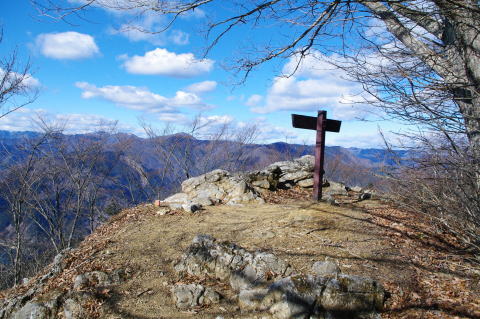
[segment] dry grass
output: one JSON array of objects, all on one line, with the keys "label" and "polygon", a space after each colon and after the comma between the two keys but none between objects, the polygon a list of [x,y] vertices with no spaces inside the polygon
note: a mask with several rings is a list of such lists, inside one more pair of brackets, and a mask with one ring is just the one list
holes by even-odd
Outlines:
[{"label": "dry grass", "polygon": [[[96,269],[107,271],[118,268],[129,268],[132,272],[131,278],[110,290],[102,300],[107,311],[102,318],[214,318],[220,315],[226,318],[253,317],[247,314],[239,314],[234,298],[226,285],[207,278],[179,278],[173,271],[172,262],[180,257],[195,235],[201,233],[211,234],[220,240],[229,240],[251,250],[261,249],[271,251],[285,259],[298,271],[308,273],[313,262],[327,258],[336,260],[344,273],[373,277],[383,283],[391,295],[387,301],[383,318],[480,318],[479,289],[479,272],[466,262],[468,255],[459,254],[455,246],[455,239],[446,236],[438,237],[428,225],[428,221],[422,217],[394,209],[378,201],[368,201],[336,207],[323,203],[313,204],[299,194],[299,192],[272,194],[271,202],[276,204],[211,207],[197,214],[176,213],[165,215],[156,214],[157,209],[151,205],[139,207],[122,212],[85,241],[70,257],[69,265],[62,275],[49,281],[49,289],[71,289],[75,274]],[[226,298],[219,306],[199,308],[185,313],[174,308],[169,289],[178,281],[187,282],[194,281],[213,286]]]}]

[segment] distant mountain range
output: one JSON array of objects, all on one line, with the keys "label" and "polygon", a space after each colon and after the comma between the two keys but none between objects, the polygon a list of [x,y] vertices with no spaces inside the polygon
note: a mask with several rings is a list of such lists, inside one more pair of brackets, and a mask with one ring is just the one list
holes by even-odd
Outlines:
[{"label": "distant mountain range", "polygon": [[[22,263],[30,266],[32,260],[40,260],[39,265],[47,264],[56,252],[74,246],[106,219],[115,214],[123,208],[158,199],[162,199],[179,190],[183,180],[220,168],[234,173],[262,169],[273,162],[289,160],[308,154],[313,154],[314,149],[312,145],[289,144],[281,142],[269,144],[244,144],[234,140],[201,140],[184,133],[146,138],[124,133],[111,134],[104,132],[69,135],[58,133],[16,132],[0,131],[0,274],[4,274],[5,281],[0,283],[0,288],[12,285],[12,259],[17,228],[22,231]],[[383,166],[394,164],[389,153],[380,149],[363,149],[334,146],[326,148],[325,172],[328,179],[343,182],[348,185],[369,186],[380,185]],[[14,227],[10,207],[23,208],[19,227]],[[22,270],[22,275],[27,277],[34,273],[32,268]],[[397,151],[401,157],[407,154]]]},{"label": "distant mountain range", "polygon": [[[276,161],[290,160],[308,154],[313,154],[314,147],[310,145],[289,144],[282,142],[267,144],[239,144],[233,141],[223,141],[199,140],[185,133],[162,136],[151,139],[123,133],[111,134],[101,132],[90,134],[61,135],[56,137],[68,145],[78,145],[82,143],[103,141],[102,167],[111,167],[105,189],[100,198],[101,207],[105,207],[113,200],[122,207],[134,205],[143,202],[165,197],[179,190],[181,182],[187,178],[195,176],[217,168],[222,168],[233,172],[260,169]],[[378,174],[383,166],[394,164],[389,153],[381,149],[346,148],[338,146],[327,146],[325,169],[327,177],[351,185],[365,186],[376,183]],[[22,162],[26,155],[25,149],[31,142],[41,137],[42,133],[0,131],[0,170],[14,163]],[[0,195],[0,233],[9,223],[8,218],[1,212],[6,206]],[[405,156],[406,152],[397,152],[401,156]]]}]

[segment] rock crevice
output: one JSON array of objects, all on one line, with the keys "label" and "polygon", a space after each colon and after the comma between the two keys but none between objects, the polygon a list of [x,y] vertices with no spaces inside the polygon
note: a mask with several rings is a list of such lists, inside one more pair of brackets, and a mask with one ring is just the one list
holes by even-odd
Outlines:
[{"label": "rock crevice", "polygon": [[[275,318],[279,319],[296,318],[340,318],[337,314],[350,314],[350,318],[374,317],[378,311],[382,309],[385,295],[383,287],[373,279],[341,274],[338,265],[331,262],[315,263],[312,270],[316,275],[305,275],[294,271],[290,265],[273,254],[259,251],[251,252],[237,245],[227,242],[217,242],[213,237],[206,235],[199,235],[194,238],[192,243],[180,260],[174,266],[177,273],[200,277],[208,276],[228,282],[232,290],[237,293],[239,306],[242,311],[267,311]],[[178,301],[178,296],[174,293],[174,299]],[[190,291],[189,295],[194,295],[194,291]]]}]

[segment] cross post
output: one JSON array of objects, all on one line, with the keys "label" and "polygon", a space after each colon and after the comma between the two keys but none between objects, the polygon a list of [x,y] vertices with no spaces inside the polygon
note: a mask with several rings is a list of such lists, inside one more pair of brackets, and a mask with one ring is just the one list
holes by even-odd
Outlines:
[{"label": "cross post", "polygon": [[292,114],[292,123],[293,127],[298,128],[316,130],[315,158],[314,173],[313,200],[319,202],[322,198],[322,188],[324,171],[325,135],[326,131],[336,132],[340,132],[341,121],[327,119],[327,112],[323,110],[319,110],[316,118],[314,117]]}]

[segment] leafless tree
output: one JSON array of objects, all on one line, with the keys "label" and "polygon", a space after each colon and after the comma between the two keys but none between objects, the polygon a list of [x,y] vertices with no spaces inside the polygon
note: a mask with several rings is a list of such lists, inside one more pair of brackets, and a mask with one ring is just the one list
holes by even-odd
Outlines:
[{"label": "leafless tree", "polygon": [[[105,209],[109,202],[123,203],[123,192],[116,190],[117,176],[113,173],[130,144],[130,140],[116,133],[115,126],[105,126],[104,131],[73,136],[63,134],[63,126],[49,126],[43,121],[42,131],[26,138],[21,144],[4,145],[0,158],[0,214],[8,214],[10,225],[3,233],[0,242],[0,253],[11,259],[1,268],[8,274],[7,284],[18,284],[22,278],[32,274],[51,259],[53,255],[66,248],[73,247],[86,235],[94,230],[106,217]],[[6,262],[1,258],[0,263]]]},{"label": "leafless tree", "polygon": [[28,226],[27,221],[32,213],[32,209],[28,204],[31,194],[31,185],[38,181],[39,173],[36,164],[40,155],[40,149],[49,137],[47,132],[46,134],[41,134],[37,138],[25,140],[22,145],[19,145],[18,150],[25,158],[25,160],[11,164],[5,162],[5,157],[13,156],[8,150],[4,149],[2,153],[4,160],[1,164],[1,174],[0,179],[1,197],[6,201],[8,208],[4,212],[10,216],[12,231],[11,236],[5,236],[0,244],[11,258],[10,259],[11,268],[13,271],[13,284],[18,284],[22,278],[24,273],[25,259],[25,244],[26,230]]},{"label": "leafless tree", "polygon": [[[251,151],[249,145],[254,143],[258,135],[258,127],[254,125],[247,125],[243,127],[235,127],[230,123],[218,123],[198,114],[186,127],[177,128],[168,125],[161,130],[156,129],[146,123],[141,123],[148,137],[149,144],[158,157],[159,167],[154,175],[155,180],[140,168],[136,170],[144,177],[146,182],[152,190],[152,194],[159,198],[169,194],[180,186],[180,182],[191,177],[199,175],[218,168],[225,169],[232,172],[244,171],[251,159]],[[134,162],[139,163],[140,158]]]},{"label": "leafless tree", "polygon": [[[414,156],[411,173],[403,175],[415,177],[412,182],[418,183],[418,198],[443,213],[443,207],[453,207],[448,202],[456,202],[461,211],[455,218],[470,221],[469,237],[478,240],[479,209],[477,203],[480,185],[480,3],[475,0],[278,0],[246,1],[196,0],[183,1],[103,0],[84,1],[80,6],[62,7],[61,2],[54,0],[32,0],[43,14],[59,19],[67,19],[86,13],[91,6],[131,12],[137,15],[156,14],[170,18],[164,29],[171,27],[179,17],[199,9],[216,11],[206,26],[207,44],[206,54],[234,30],[243,34],[263,28],[276,28],[271,37],[266,36],[249,41],[251,48],[241,48],[241,54],[234,56],[230,64],[246,76],[259,65],[280,58],[288,58],[297,63],[290,75],[300,68],[306,59],[324,59],[345,70],[351,79],[361,84],[365,92],[356,101],[379,107],[387,118],[400,120],[416,128],[412,133],[403,135],[413,143],[414,151],[422,153],[422,157]],[[446,192],[447,188],[459,191]],[[143,30],[147,32],[156,32],[159,30]]]},{"label": "leafless tree", "polygon": [[[23,63],[20,60],[19,55],[17,50],[14,50],[7,56],[0,58],[0,119],[5,116],[33,102],[36,98],[38,94],[38,84],[31,74],[31,65],[29,62]],[[3,30],[0,26],[0,44],[3,39]]]},{"label": "leafless tree", "polygon": [[[68,19],[84,13],[91,7],[99,7],[130,12],[137,15],[152,13],[169,17],[170,21],[165,26],[166,30],[181,16],[201,8],[207,11],[219,4],[227,13],[218,15],[205,27],[210,40],[206,53],[234,29],[246,30],[267,27],[278,28],[274,38],[265,38],[254,43],[254,50],[243,50],[244,54],[231,62],[247,75],[258,65],[277,58],[295,57],[299,63],[315,49],[325,52],[334,51],[343,54],[344,59],[337,64],[347,67],[353,79],[359,80],[372,95],[367,101],[384,107],[387,114],[423,125],[429,125],[434,122],[448,134],[453,129],[465,134],[471,148],[478,158],[480,151],[480,42],[479,34],[480,6],[476,0],[413,0],[409,1],[391,0],[378,1],[364,0],[298,0],[242,1],[192,0],[188,1],[98,0],[83,1],[81,5],[64,7],[60,1],[50,0],[32,0],[42,14],[59,19]],[[385,30],[382,34],[383,41],[369,32],[372,22],[380,20]],[[367,54],[362,49],[375,49],[375,55]],[[337,46],[331,38],[340,38],[344,40]],[[384,64],[378,65],[378,56],[385,59]],[[162,32],[157,30],[142,30],[146,32]],[[372,73],[372,66],[378,69]]]}]

